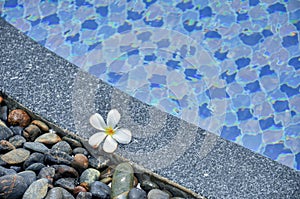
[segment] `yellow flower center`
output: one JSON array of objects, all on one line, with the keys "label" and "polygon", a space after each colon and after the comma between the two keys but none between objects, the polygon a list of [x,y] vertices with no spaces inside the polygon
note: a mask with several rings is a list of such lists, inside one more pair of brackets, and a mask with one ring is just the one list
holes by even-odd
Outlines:
[{"label": "yellow flower center", "polygon": [[113,128],[109,127],[108,126],[105,130],[105,132],[106,134],[111,136],[115,134],[115,132]]}]

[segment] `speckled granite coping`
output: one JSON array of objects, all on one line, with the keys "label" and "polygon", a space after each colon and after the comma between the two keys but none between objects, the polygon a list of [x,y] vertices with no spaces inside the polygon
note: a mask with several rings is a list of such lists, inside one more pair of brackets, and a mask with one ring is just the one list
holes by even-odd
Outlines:
[{"label": "speckled granite coping", "polygon": [[117,153],[154,171],[159,174],[208,198],[298,198],[300,194],[300,173],[261,156],[233,143],[227,141],[147,105],[130,97],[82,71],[73,65],[32,41],[0,18],[0,89],[36,113],[50,121],[85,138],[94,133],[88,122],[88,117],[96,111],[104,115],[112,108],[117,108],[123,116],[120,123],[133,131],[134,139],[129,145],[119,147]]}]

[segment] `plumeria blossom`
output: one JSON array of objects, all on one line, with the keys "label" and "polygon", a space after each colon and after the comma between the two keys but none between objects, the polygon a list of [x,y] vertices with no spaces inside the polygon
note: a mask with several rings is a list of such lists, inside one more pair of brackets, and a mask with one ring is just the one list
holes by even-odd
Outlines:
[{"label": "plumeria blossom", "polygon": [[104,141],[103,148],[104,151],[108,153],[113,153],[117,148],[118,144],[117,142],[121,143],[122,144],[128,144],[131,140],[132,136],[130,130],[116,127],[120,119],[120,113],[115,109],[113,109],[109,111],[107,118],[107,123],[106,123],[101,115],[97,113],[93,114],[90,118],[90,123],[92,126],[101,131],[89,137],[89,143],[92,147],[97,148],[100,144],[100,143]]}]

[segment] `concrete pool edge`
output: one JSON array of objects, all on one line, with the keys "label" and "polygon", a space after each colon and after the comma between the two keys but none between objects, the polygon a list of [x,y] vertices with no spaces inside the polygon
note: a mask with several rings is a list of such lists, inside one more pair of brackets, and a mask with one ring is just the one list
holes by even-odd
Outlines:
[{"label": "concrete pool edge", "polygon": [[[260,197],[269,198],[288,196],[296,196],[299,191],[299,173],[293,170],[268,159],[230,142],[217,137],[218,142],[214,150],[209,153],[206,159],[198,160],[194,160],[188,152],[182,157],[183,161],[177,161],[168,168],[158,171],[159,174],[187,187],[210,198],[242,198]],[[78,72],[78,68],[52,53],[21,33],[1,19],[1,36],[0,40],[1,52],[1,75],[0,86],[3,91],[38,114],[58,125],[70,130],[74,129],[74,121],[71,114],[72,108],[71,102],[70,89],[74,83],[74,77]],[[210,176],[199,176],[202,172],[210,174]],[[179,171],[183,172],[185,179],[181,178]],[[170,117],[173,122],[177,122],[180,120]],[[104,85],[105,89],[112,89],[110,86]],[[228,176],[231,176],[233,182],[228,181]],[[191,167],[197,168],[191,174]],[[247,188],[251,193],[246,192]],[[105,83],[97,82],[101,85]],[[207,137],[204,134],[202,138]]]}]

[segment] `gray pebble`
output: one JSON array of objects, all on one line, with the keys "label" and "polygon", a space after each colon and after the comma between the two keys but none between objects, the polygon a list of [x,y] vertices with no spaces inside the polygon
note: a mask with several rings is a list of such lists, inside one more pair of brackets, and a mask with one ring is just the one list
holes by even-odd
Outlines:
[{"label": "gray pebble", "polygon": [[136,188],[132,188],[134,189],[131,189],[128,195],[128,199],[146,199],[147,195],[147,194],[144,190]]},{"label": "gray pebble", "polygon": [[46,196],[48,188],[48,180],[44,178],[33,182],[28,188],[25,192],[22,199],[42,199]]},{"label": "gray pebble", "polygon": [[40,153],[34,152],[36,153],[32,153],[26,161],[24,162],[23,167],[26,168],[31,165],[35,163],[44,163],[43,158],[44,160],[44,155],[41,153]]},{"label": "gray pebble", "polygon": [[0,178],[0,194],[1,198],[10,199],[14,199],[19,198],[23,195],[27,188],[27,185],[23,177],[22,177],[18,175],[6,175],[1,177]]},{"label": "gray pebble", "polygon": [[25,182],[26,183],[28,187],[36,180],[36,176],[35,172],[31,171],[24,171],[17,174],[18,175],[24,178]]},{"label": "gray pebble", "polygon": [[71,154],[72,153],[72,149],[70,145],[65,141],[61,141],[52,146],[51,150],[56,151],[56,150],[58,151],[62,151],[68,154]]},{"label": "gray pebble", "polygon": [[23,136],[19,135],[16,135],[12,137],[9,139],[9,142],[17,148],[21,147],[26,141],[26,140]]},{"label": "gray pebble", "polygon": [[47,148],[44,144],[37,142],[26,142],[25,144],[24,142],[24,147],[27,149],[37,152],[45,153],[49,152],[48,146]]},{"label": "gray pebble", "polygon": [[90,191],[95,199],[110,199],[111,190],[109,186],[99,181],[97,181],[93,182],[90,186]]},{"label": "gray pebble", "polygon": [[148,194],[148,196],[147,194],[148,199],[168,199],[170,198],[168,194],[163,191],[162,191],[158,189],[152,189]]}]

